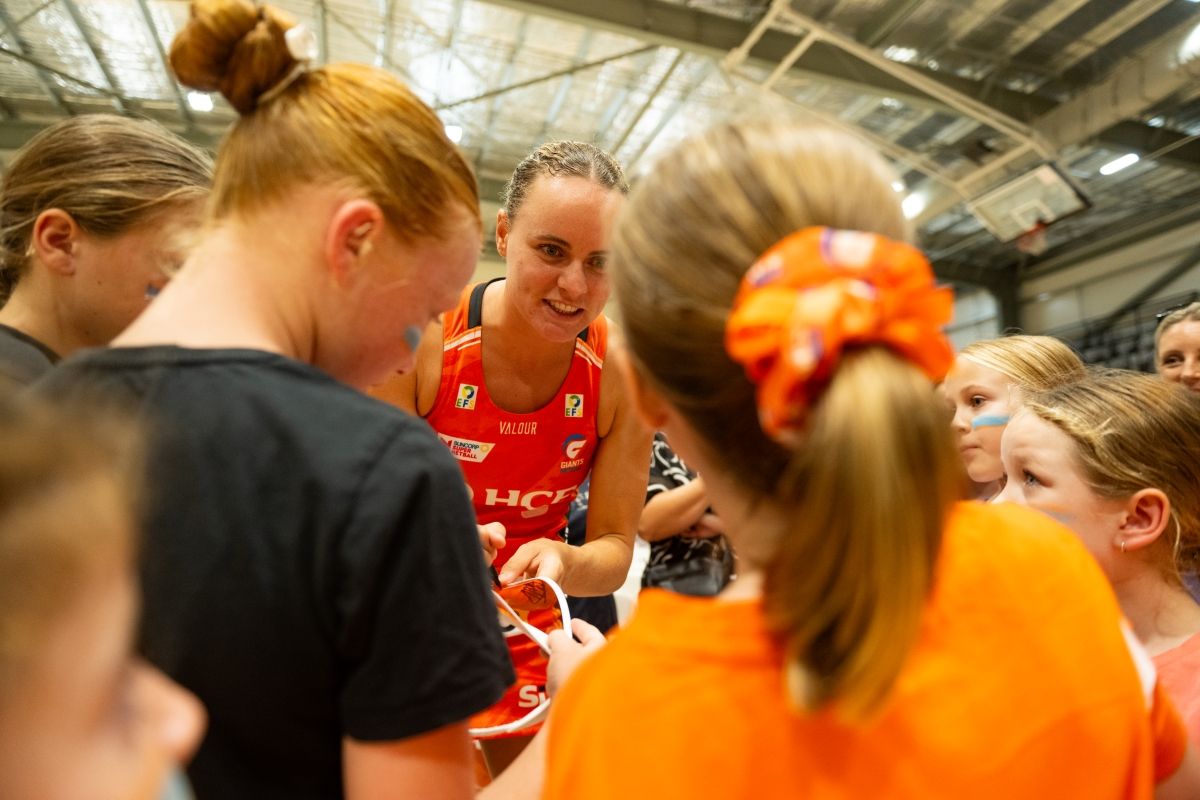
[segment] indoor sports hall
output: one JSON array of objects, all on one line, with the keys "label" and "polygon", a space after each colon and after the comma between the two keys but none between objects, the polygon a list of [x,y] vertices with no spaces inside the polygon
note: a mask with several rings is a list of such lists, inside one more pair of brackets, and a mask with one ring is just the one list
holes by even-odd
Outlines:
[{"label": "indoor sports hall", "polygon": [[0,800],[617,800],[927,798],[1200,799],[1200,0],[0,0]]}]

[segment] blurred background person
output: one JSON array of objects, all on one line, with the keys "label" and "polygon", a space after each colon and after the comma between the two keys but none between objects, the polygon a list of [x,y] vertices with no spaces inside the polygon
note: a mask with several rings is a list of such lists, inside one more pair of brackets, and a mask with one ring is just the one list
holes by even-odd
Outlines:
[{"label": "blurred background person", "polygon": [[28,385],[56,362],[82,348],[106,345],[141,312],[182,262],[198,226],[212,179],[211,157],[154,122],[95,113],[63,120],[39,132],[11,158],[0,186],[0,369],[0,384]]},{"label": "blurred background person", "polygon": [[135,582],[137,501],[144,481],[138,433],[125,421],[88,408],[68,410],[33,402],[17,403],[0,399],[0,614],[0,797],[46,800],[155,800],[186,795],[167,792],[171,776],[194,750],[203,732],[204,716],[198,700],[131,653],[140,596]]},{"label": "blurred background person", "polygon": [[1200,302],[1194,302],[1163,317],[1156,330],[1155,338],[1156,348],[1155,365],[1160,376],[1169,381],[1180,383],[1191,391],[1200,391]]}]

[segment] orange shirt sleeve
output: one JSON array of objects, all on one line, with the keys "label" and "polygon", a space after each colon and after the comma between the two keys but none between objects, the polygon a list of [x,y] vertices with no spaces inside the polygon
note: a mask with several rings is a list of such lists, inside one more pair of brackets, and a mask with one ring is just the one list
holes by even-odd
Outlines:
[{"label": "orange shirt sleeve", "polygon": [[1150,713],[1151,729],[1154,740],[1155,783],[1160,783],[1171,777],[1180,766],[1186,753],[1187,743],[1187,733],[1181,717],[1168,696],[1160,681],[1156,683]]}]

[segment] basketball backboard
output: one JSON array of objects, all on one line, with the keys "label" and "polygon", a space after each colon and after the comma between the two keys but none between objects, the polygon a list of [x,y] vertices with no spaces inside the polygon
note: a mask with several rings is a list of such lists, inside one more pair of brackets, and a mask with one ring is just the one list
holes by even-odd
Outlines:
[{"label": "basketball backboard", "polygon": [[1090,207],[1090,201],[1052,163],[1046,163],[1005,183],[967,204],[970,211],[1002,242],[1012,242],[1040,224],[1047,226],[1065,217]]}]

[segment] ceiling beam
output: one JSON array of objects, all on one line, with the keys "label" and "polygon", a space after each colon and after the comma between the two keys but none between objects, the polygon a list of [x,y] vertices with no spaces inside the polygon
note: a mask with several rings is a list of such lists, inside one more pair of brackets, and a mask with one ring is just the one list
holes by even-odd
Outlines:
[{"label": "ceiling beam", "polygon": [[923,0],[893,0],[879,12],[870,22],[859,29],[856,38],[868,46],[873,48],[879,46],[893,33],[921,6]]},{"label": "ceiling beam", "polygon": [[110,99],[116,111],[127,115],[131,112],[125,98],[121,95],[119,85],[114,74],[101,56],[98,44],[92,36],[82,15],[73,0],[62,0],[62,4],[71,18],[95,65],[112,91]]},{"label": "ceiling beam", "polygon": [[158,34],[147,0],[137,0],[140,11],[148,33],[155,47],[155,51],[165,80],[168,84],[175,98],[182,119],[187,127],[193,126],[195,122],[171,67],[161,39]]},{"label": "ceiling beam", "polygon": [[25,57],[25,61],[32,67],[36,78],[56,109],[66,116],[71,116],[74,112],[65,103],[58,89],[47,75],[45,69],[28,57],[30,48],[19,32],[16,24],[2,4],[0,4],[0,22],[7,31],[12,41],[12,46],[17,56]]},{"label": "ceiling beam", "polygon": [[[755,24],[661,0],[608,0],[602,3],[581,3],[576,0],[484,0],[491,4],[580,24],[719,59],[745,42]],[[820,40],[812,45],[791,69],[794,74],[816,78],[863,93],[893,97],[915,107],[954,113],[947,105],[920,92],[898,78],[846,54],[837,46]],[[921,75],[933,79],[952,90],[983,103],[1021,122],[1030,123],[1057,107],[1056,101],[913,65],[907,65]],[[795,45],[797,36],[772,29],[765,31],[750,53],[750,61],[768,70],[784,59]],[[1127,121],[1118,140],[1110,144],[1119,149],[1136,128],[1145,128],[1144,136],[1159,136],[1159,131],[1136,121]],[[1174,165],[1200,170],[1200,159],[1181,159],[1177,151]],[[1105,144],[1106,132],[1100,133],[1098,143]]]}]

